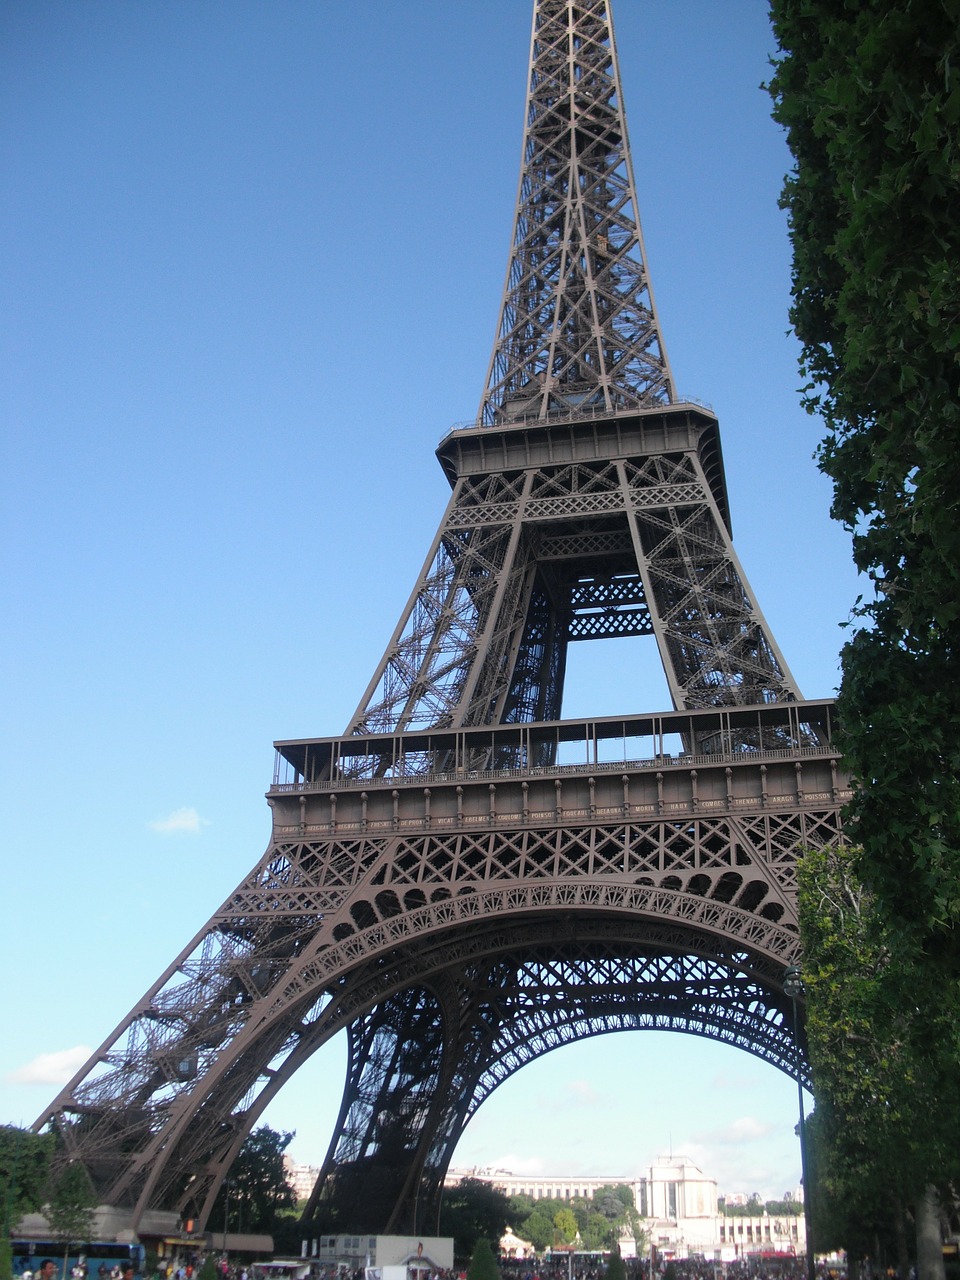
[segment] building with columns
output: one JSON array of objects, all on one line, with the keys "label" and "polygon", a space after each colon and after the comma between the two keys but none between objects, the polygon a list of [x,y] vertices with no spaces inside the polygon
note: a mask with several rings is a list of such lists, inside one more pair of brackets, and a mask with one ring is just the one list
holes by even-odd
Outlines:
[{"label": "building with columns", "polygon": [[[449,1170],[446,1181],[449,1186],[468,1176],[489,1182],[509,1196],[526,1195],[533,1199],[590,1200],[602,1186],[625,1185],[632,1189],[636,1208],[651,1242],[665,1258],[702,1254],[709,1260],[732,1261],[755,1254],[782,1254],[802,1256],[805,1250],[805,1234],[803,1213],[786,1215],[724,1216],[719,1210],[717,1183],[686,1156],[661,1156],[635,1176],[576,1177],[517,1175],[498,1169]],[[520,1223],[512,1223],[513,1228],[519,1231]]]}]

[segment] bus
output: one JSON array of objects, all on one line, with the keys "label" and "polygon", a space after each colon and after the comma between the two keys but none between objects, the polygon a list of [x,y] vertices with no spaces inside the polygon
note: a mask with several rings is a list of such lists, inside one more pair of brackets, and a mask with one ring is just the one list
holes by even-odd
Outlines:
[{"label": "bus", "polygon": [[71,1280],[75,1272],[88,1280],[108,1280],[112,1276],[119,1276],[123,1267],[132,1263],[137,1274],[143,1271],[145,1256],[144,1246],[140,1243],[94,1242],[79,1247],[71,1245],[66,1252],[66,1275],[64,1275],[65,1246],[59,1241],[33,1239],[15,1239],[11,1241],[14,1280],[20,1280],[40,1267],[44,1260],[49,1259],[55,1263],[59,1280]]}]

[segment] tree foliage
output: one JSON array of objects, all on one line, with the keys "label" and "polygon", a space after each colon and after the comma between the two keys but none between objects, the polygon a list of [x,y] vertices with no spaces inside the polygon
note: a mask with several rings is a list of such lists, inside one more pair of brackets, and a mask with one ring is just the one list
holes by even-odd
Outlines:
[{"label": "tree foliage", "polygon": [[554,1224],[546,1209],[538,1208],[532,1211],[522,1222],[520,1230],[522,1237],[530,1241],[538,1252],[542,1252],[552,1246],[554,1238]]},{"label": "tree foliage", "polygon": [[858,603],[856,632],[844,649],[840,709],[844,749],[859,785],[852,809],[862,849],[861,875],[906,943],[946,965],[952,980],[960,973],[960,433],[960,224],[955,214],[960,173],[960,9],[956,0],[846,0],[773,0],[774,27],[783,52],[771,87],[797,166],[785,189],[794,253],[792,322],[802,343],[808,408],[823,415],[827,430],[819,463],[834,482],[833,514],[852,532],[854,561],[871,582],[870,597]]},{"label": "tree foliage", "polygon": [[439,1234],[453,1237],[456,1257],[465,1258],[471,1257],[480,1238],[499,1242],[510,1219],[510,1200],[502,1191],[482,1179],[464,1178],[454,1186],[444,1189],[439,1219],[440,1225]]},{"label": "tree foliage", "polygon": [[284,1162],[284,1152],[295,1135],[291,1132],[281,1132],[264,1125],[252,1132],[245,1141],[218,1194],[210,1219],[210,1227],[215,1232],[228,1229],[235,1231],[271,1233],[279,1213],[294,1208],[296,1204],[295,1192],[288,1182]]},{"label": "tree foliage", "polygon": [[752,1198],[745,1204],[728,1204],[722,1195],[718,1200],[718,1209],[722,1216],[736,1216],[749,1217],[758,1216],[765,1213],[770,1216],[800,1216],[803,1212],[802,1201],[785,1198],[780,1200],[769,1200],[761,1202],[759,1196]]},{"label": "tree foliage", "polygon": [[[591,1241],[587,1248],[606,1248],[617,1249],[622,1227],[627,1227],[637,1243],[638,1249],[642,1251],[646,1238],[637,1209],[633,1189],[625,1183],[607,1185],[598,1189],[590,1203],[595,1212],[588,1221],[586,1235]],[[601,1230],[596,1218],[596,1211],[603,1215],[607,1224],[606,1230]]]},{"label": "tree foliage", "polygon": [[[796,163],[784,193],[794,251],[792,322],[801,342],[806,404],[827,426],[818,461],[834,485],[832,514],[851,532],[854,562],[870,584],[853,609],[853,632],[842,653],[840,743],[856,783],[848,819],[860,850],[841,876],[876,928],[865,934],[849,898],[828,915],[826,937],[809,911],[804,936],[805,966],[814,954],[808,1003],[823,1167],[841,1185],[852,1162],[850,1119],[861,1117],[861,1169],[883,1161],[902,1172],[920,1227],[930,1225],[929,1184],[942,1184],[952,1166],[944,1141],[954,1141],[960,1059],[943,1010],[956,1011],[960,978],[960,278],[960,224],[955,208],[960,176],[960,0],[771,0],[774,26],[781,50],[771,90]],[[826,1009],[847,1034],[828,1034]],[[853,967],[847,974],[835,966],[842,952]]]},{"label": "tree foliage", "polygon": [[13,1261],[11,1240],[9,1235],[5,1230],[0,1233],[0,1280],[13,1280]]},{"label": "tree foliage", "polygon": [[581,1238],[584,1249],[590,1251],[600,1250],[609,1248],[618,1235],[617,1224],[600,1212],[585,1210],[582,1216]]},{"label": "tree foliage", "polygon": [[801,1216],[803,1212],[803,1205],[801,1201],[786,1197],[780,1200],[768,1200],[764,1202],[763,1208],[766,1215],[780,1217]]},{"label": "tree foliage", "polygon": [[627,1184],[611,1184],[597,1188],[592,1198],[580,1197],[557,1199],[547,1197],[537,1200],[525,1195],[513,1196],[509,1203],[511,1220],[517,1224],[521,1235],[541,1251],[556,1244],[571,1243],[579,1232],[580,1243],[585,1250],[611,1249],[617,1245],[622,1227],[626,1226],[637,1241],[638,1250],[644,1246],[646,1235],[637,1212],[632,1189]]},{"label": "tree foliage", "polygon": [[611,1253],[608,1265],[604,1273],[604,1280],[626,1280],[626,1270],[625,1265],[618,1248],[614,1248]]},{"label": "tree foliage", "polygon": [[479,1237],[475,1244],[467,1271],[467,1280],[500,1280],[500,1273],[490,1241],[485,1237]]},{"label": "tree foliage", "polygon": [[90,1241],[94,1234],[94,1212],[98,1200],[86,1169],[79,1160],[69,1160],[57,1171],[49,1187],[45,1213],[52,1235],[66,1250],[72,1245],[81,1245]]},{"label": "tree foliage", "polygon": [[872,1251],[871,1240],[885,1233],[907,1203],[914,1206],[927,1182],[949,1187],[960,1175],[960,995],[955,987],[945,985],[932,1005],[920,999],[928,975],[914,953],[897,946],[897,939],[876,896],[862,886],[857,875],[858,851],[842,847],[807,852],[799,868],[800,927],[804,945],[808,1044],[817,1097],[817,1110],[810,1126],[809,1154],[813,1165],[812,1207],[815,1245],[819,1250],[841,1245],[857,1257]]},{"label": "tree foliage", "polygon": [[560,1243],[569,1244],[573,1242],[578,1232],[578,1225],[576,1216],[567,1206],[557,1210],[553,1216],[553,1224]]},{"label": "tree foliage", "polygon": [[39,1211],[42,1207],[54,1142],[53,1134],[40,1135],[14,1126],[0,1126],[0,1210],[2,1217],[0,1231],[9,1232],[24,1213]]}]

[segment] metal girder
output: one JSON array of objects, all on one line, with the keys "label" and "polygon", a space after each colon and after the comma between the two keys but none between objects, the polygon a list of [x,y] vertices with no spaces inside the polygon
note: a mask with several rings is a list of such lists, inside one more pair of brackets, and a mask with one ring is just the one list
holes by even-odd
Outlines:
[{"label": "metal girder", "polygon": [[[419,1006],[433,1008],[437,1021],[425,1035],[409,1015],[410,992],[381,1006],[371,1020],[381,1036],[388,1027],[389,1053],[377,1053],[369,1035],[352,1036],[348,1093],[362,1123],[342,1124],[338,1146],[330,1153],[304,1216],[320,1216],[333,1230],[357,1221],[359,1206],[378,1202],[386,1229],[413,1230],[435,1216],[444,1173],[466,1124],[490,1094],[517,1070],[543,1054],[579,1039],[620,1030],[666,1029],[687,1031],[738,1045],[809,1083],[800,1047],[794,1042],[783,998],[775,997],[743,963],[720,955],[670,954],[638,946],[625,931],[618,938],[598,936],[611,932],[571,918],[553,927],[550,941],[529,937],[523,946],[445,971],[445,1001],[423,991],[416,993]],[[406,1161],[390,1155],[394,1145],[408,1153]]]},{"label": "metal girder", "polygon": [[534,13],[522,163],[510,261],[508,265],[497,335],[478,418],[486,424],[594,405],[610,411],[673,401],[673,385],[648,277],[611,19],[607,0],[537,0]]},{"label": "metal girder", "polygon": [[[594,420],[565,425],[565,459],[549,462],[537,457],[508,469],[460,475],[429,560],[351,727],[363,733],[558,717],[568,641],[622,635],[654,635],[676,708],[798,700],[800,694],[745,578],[702,458],[702,437],[716,428],[708,414],[665,410],[657,412],[658,429],[624,431],[598,442]],[[632,609],[614,603],[613,581],[630,582]],[[475,467],[480,463],[459,444],[456,465]],[[670,433],[687,447],[663,452],[659,441]],[[584,602],[592,590],[598,604],[591,613]],[[505,446],[486,467],[498,465]]]}]

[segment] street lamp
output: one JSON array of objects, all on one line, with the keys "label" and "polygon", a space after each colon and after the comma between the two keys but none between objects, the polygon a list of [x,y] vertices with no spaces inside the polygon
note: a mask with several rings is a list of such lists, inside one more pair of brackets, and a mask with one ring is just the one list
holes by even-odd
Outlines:
[{"label": "street lamp", "polygon": [[[811,1226],[811,1189],[808,1168],[802,1079],[798,1070],[797,1078],[799,1118],[799,1134],[801,1161],[801,1173],[804,1193],[803,1199],[806,1245],[806,1270],[807,1280],[815,1280],[815,1267],[813,1241]],[[797,998],[803,994],[804,988],[800,969],[796,966],[790,966],[785,970],[783,990],[791,1000],[793,1028],[795,1043],[799,1050],[799,1024],[797,1006]]]}]

